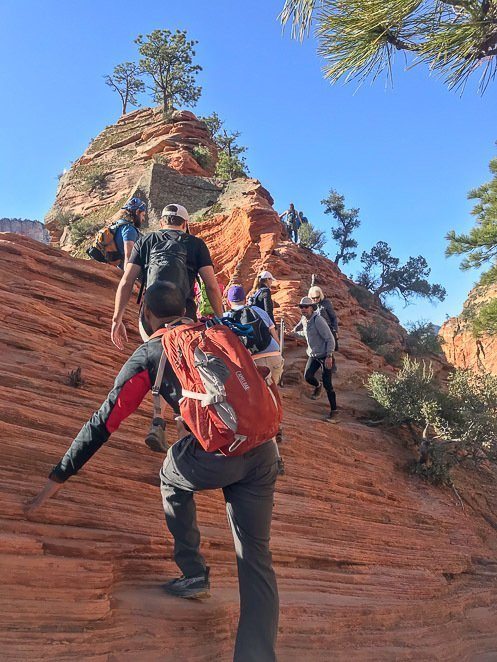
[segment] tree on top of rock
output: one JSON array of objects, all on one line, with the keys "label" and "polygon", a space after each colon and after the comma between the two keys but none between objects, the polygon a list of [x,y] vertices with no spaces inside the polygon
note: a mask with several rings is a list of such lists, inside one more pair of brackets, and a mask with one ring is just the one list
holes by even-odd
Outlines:
[{"label": "tree on top of rock", "polygon": [[407,304],[414,296],[443,301],[446,295],[446,291],[440,284],[430,284],[427,279],[431,271],[423,256],[410,257],[404,265],[400,265],[400,260],[391,255],[391,248],[386,242],[380,241],[369,252],[363,252],[361,258],[363,269],[357,279],[358,284],[370,290],[374,296],[383,301],[387,295],[395,294],[403,297]]},{"label": "tree on top of rock", "polygon": [[139,93],[144,92],[145,88],[144,84],[140,77],[141,73],[141,69],[136,63],[130,62],[126,62],[116,66],[112,75],[105,75],[104,78],[106,84],[119,94],[122,104],[122,115],[126,114],[128,105],[137,106],[138,104],[136,96]]},{"label": "tree on top of rock", "polygon": [[490,162],[490,170],[493,175],[493,179],[468,193],[469,199],[478,201],[471,212],[476,218],[476,225],[470,230],[469,234],[457,234],[453,229],[445,237],[450,241],[446,251],[446,256],[457,255],[466,255],[461,264],[461,269],[465,270],[473,268],[478,268],[490,262],[490,269],[481,276],[480,285],[488,285],[497,282],[497,157]]},{"label": "tree on top of rock", "polygon": [[328,197],[320,202],[325,206],[325,214],[332,214],[338,226],[332,229],[331,232],[334,240],[338,243],[339,249],[335,257],[334,262],[338,265],[341,259],[345,264],[354,259],[357,254],[353,249],[357,247],[357,241],[351,238],[352,232],[360,226],[360,221],[358,217],[359,209],[355,208],[347,210],[345,207],[345,201],[344,196],[340,195],[332,188]]},{"label": "tree on top of rock", "polygon": [[347,81],[354,78],[363,80],[369,77],[374,79],[384,72],[390,77],[395,52],[412,53],[416,61],[426,63],[431,70],[443,76],[449,88],[463,87],[473,72],[480,73],[480,91],[484,90],[497,73],[497,16],[495,0],[364,0],[346,2],[335,0],[286,0],[280,17],[284,25],[290,20],[293,25],[293,35],[302,38],[308,34],[315,18],[319,54],[326,60],[325,76],[334,82],[343,77]]},{"label": "tree on top of rock", "polygon": [[215,175],[221,178],[229,180],[239,177],[246,177],[248,174],[248,168],[244,154],[247,150],[247,147],[239,145],[237,141],[241,134],[239,131],[229,132],[224,126],[224,122],[215,111],[211,115],[200,118],[207,126],[212,138],[218,147],[219,155]]},{"label": "tree on top of rock", "polygon": [[155,30],[145,36],[139,35],[135,41],[139,45],[140,61],[140,69],[151,78],[150,89],[156,102],[162,105],[165,113],[171,112],[176,104],[194,106],[200,97],[202,88],[195,84],[196,76],[203,68],[193,62],[196,54],[194,48],[197,41],[187,41],[187,31],[176,30],[173,34],[170,30]]}]

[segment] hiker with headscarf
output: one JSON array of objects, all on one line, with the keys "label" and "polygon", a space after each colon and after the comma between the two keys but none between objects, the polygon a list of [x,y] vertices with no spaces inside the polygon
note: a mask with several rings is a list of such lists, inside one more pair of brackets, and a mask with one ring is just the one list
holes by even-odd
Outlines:
[{"label": "hiker with headscarf", "polygon": [[[305,338],[307,342],[307,351],[308,358],[304,373],[304,378],[314,389],[310,399],[318,400],[324,387],[328,397],[330,412],[324,417],[327,422],[335,422],[334,418],[337,407],[336,402],[336,396],[332,382],[333,352],[335,348],[335,343],[333,335],[328,325],[322,316],[316,310],[317,306],[310,297],[303,297],[298,305],[302,315],[301,319],[292,332]],[[322,373],[322,381],[316,380],[316,374],[320,369]]]}]

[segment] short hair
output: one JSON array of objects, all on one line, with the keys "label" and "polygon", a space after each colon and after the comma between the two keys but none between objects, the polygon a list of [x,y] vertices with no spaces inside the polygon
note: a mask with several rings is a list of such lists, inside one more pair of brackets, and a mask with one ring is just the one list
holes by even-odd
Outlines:
[{"label": "short hair", "polygon": [[163,219],[165,218],[168,226],[169,225],[176,226],[180,226],[188,222],[183,218],[179,216],[168,216],[166,217],[162,217]]},{"label": "short hair", "polygon": [[312,286],[309,290],[308,295],[310,298],[319,296],[321,301],[325,298],[324,294],[321,288],[317,286]]},{"label": "short hair", "polygon": [[172,282],[159,280],[155,282],[146,289],[144,300],[144,304],[154,316],[160,319],[170,317],[184,315],[185,309],[185,303],[184,298],[178,287]]}]

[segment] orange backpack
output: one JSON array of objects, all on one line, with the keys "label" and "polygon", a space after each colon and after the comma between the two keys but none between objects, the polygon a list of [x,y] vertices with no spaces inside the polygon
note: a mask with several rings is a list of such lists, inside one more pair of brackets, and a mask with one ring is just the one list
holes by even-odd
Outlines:
[{"label": "orange backpack", "polygon": [[181,415],[190,430],[206,451],[211,452],[219,451],[228,456],[241,455],[274,437],[279,429],[282,417],[282,409],[278,391],[267,368],[257,368],[250,354],[236,335],[223,324],[206,325],[189,321],[180,325],[159,329],[152,337],[162,336],[163,354],[153,390],[154,395],[157,399],[167,357],[182,387],[182,398],[179,403]]}]

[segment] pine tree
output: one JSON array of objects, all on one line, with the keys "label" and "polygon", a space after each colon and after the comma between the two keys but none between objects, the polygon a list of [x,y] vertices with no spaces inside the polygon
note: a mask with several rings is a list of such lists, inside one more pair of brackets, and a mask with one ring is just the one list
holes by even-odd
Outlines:
[{"label": "pine tree", "polygon": [[247,150],[247,147],[239,145],[237,141],[241,134],[239,131],[229,132],[224,126],[224,122],[215,111],[211,115],[200,118],[206,124],[213,139],[219,151],[219,156],[215,174],[222,179],[230,180],[239,177],[246,177],[248,174],[248,168],[244,154]]},{"label": "pine tree", "polygon": [[294,36],[304,37],[309,32],[314,20],[318,42],[318,53],[326,60],[325,75],[333,82],[344,76],[345,80],[355,78],[364,79],[370,76],[374,79],[385,70],[390,77],[396,51],[413,54],[417,61],[427,64],[430,70],[442,75],[449,87],[464,86],[470,75],[477,70],[480,74],[480,88],[482,92],[497,73],[497,5],[495,0],[385,0],[286,0],[280,17],[283,23],[292,22]]},{"label": "pine tree", "polygon": [[361,258],[363,269],[357,279],[357,283],[371,291],[375,297],[383,301],[387,295],[395,294],[403,297],[407,304],[414,296],[443,301],[446,295],[446,291],[440,284],[430,284],[427,279],[431,271],[424,256],[410,257],[404,265],[400,265],[400,259],[391,255],[391,248],[386,242],[380,241],[373,247],[369,253],[363,252]]},{"label": "pine tree", "polygon": [[489,168],[493,176],[492,180],[469,192],[468,199],[477,201],[471,213],[476,217],[476,224],[468,234],[458,234],[452,229],[446,236],[449,242],[446,252],[446,256],[457,255],[466,255],[461,264],[461,269],[466,270],[473,268],[478,268],[489,263],[491,268],[480,277],[480,285],[486,285],[497,282],[497,157],[490,162]]},{"label": "pine tree", "polygon": [[195,105],[201,94],[201,87],[195,84],[195,78],[202,67],[192,62],[196,54],[194,48],[196,41],[188,41],[186,31],[176,30],[175,34],[168,30],[155,30],[145,36],[139,35],[135,41],[139,46],[139,51],[141,56],[140,65],[142,71],[149,76],[152,82],[149,89],[153,92],[154,100],[162,105],[165,113],[172,111],[175,104],[179,103],[188,106]]},{"label": "pine tree", "polygon": [[142,72],[137,64],[132,62],[126,62],[118,65],[114,69],[113,74],[104,76],[105,83],[112,89],[117,92],[121,99],[122,107],[122,115],[126,114],[127,110],[127,105],[138,106],[136,95],[139,93],[144,92],[145,88],[144,84],[140,77]]},{"label": "pine tree", "polygon": [[347,210],[345,207],[345,201],[344,196],[340,195],[332,188],[328,197],[320,202],[325,206],[325,214],[332,214],[337,224],[337,228],[332,228],[331,232],[334,240],[338,243],[339,249],[335,257],[334,262],[338,265],[341,259],[345,265],[355,258],[357,253],[350,249],[357,248],[357,241],[351,238],[352,232],[360,226],[360,221],[358,217],[359,209],[354,208]]}]

